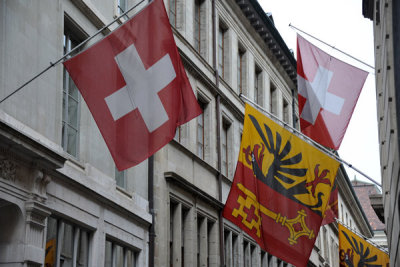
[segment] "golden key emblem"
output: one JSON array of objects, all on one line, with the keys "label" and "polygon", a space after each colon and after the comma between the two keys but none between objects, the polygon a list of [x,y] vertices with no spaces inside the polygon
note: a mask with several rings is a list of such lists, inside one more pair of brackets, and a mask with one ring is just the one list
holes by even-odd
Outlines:
[{"label": "golden key emblem", "polygon": [[[265,215],[272,219],[277,223],[283,226],[288,228],[290,235],[288,239],[290,245],[296,244],[299,237],[304,236],[308,236],[309,240],[315,237],[313,230],[309,229],[305,222],[305,218],[307,215],[304,210],[299,210],[296,218],[290,219],[280,214],[270,210],[258,202],[255,194],[243,186],[242,184],[238,183],[237,185],[240,190],[247,196],[244,199],[240,194],[237,200],[240,205],[239,209],[233,209],[232,215],[236,218],[241,215],[242,219],[242,223],[251,230],[256,227],[256,234],[259,238],[261,235],[261,219],[260,212]],[[254,214],[249,214],[243,209],[245,208],[250,212],[252,207],[254,207]],[[294,226],[296,224],[300,224],[301,229],[297,231]],[[252,216],[250,215],[254,215],[250,222],[247,220],[248,216]]]}]

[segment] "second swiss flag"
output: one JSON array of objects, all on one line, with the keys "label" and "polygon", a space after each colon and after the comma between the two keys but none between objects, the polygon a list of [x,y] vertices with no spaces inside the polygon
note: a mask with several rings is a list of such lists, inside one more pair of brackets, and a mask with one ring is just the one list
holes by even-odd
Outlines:
[{"label": "second swiss flag", "polygon": [[362,88],[365,82],[368,73],[339,60],[324,52],[298,35],[297,40],[297,66],[298,94],[301,131],[315,141],[327,147],[337,150],[341,143]]}]

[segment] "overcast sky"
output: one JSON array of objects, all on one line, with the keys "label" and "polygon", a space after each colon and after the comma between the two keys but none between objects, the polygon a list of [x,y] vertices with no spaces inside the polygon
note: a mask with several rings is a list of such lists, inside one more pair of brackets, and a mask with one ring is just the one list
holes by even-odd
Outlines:
[{"label": "overcast sky", "polygon": [[[271,12],[276,27],[289,48],[296,52],[296,37],[297,31],[289,27],[290,23],[294,26],[369,64],[374,66],[373,22],[362,16],[362,0],[306,0],[302,1],[294,0],[258,0],[266,12]],[[301,33],[300,34],[321,49],[346,62],[362,69],[370,73],[363,88],[343,141],[339,150],[340,157],[378,182],[381,182],[376,106],[374,70]],[[368,181],[360,174],[347,167],[348,177],[353,180],[356,174],[357,179]]]}]

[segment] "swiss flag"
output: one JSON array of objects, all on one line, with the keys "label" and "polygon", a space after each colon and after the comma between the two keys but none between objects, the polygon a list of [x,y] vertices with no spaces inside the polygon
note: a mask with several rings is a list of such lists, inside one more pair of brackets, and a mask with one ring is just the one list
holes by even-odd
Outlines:
[{"label": "swiss flag", "polygon": [[301,131],[312,139],[324,146],[337,150],[340,146],[362,88],[369,73],[341,61],[324,52],[298,35],[297,38],[297,69],[298,93],[300,120]]},{"label": "swiss flag", "polygon": [[197,116],[202,112],[197,102],[181,61],[173,36],[169,21],[162,0],[154,0],[135,16],[106,37],[83,52],[65,62],[64,65],[84,98],[100,130],[118,169],[122,170],[138,164],[156,152],[173,139],[177,127]]}]

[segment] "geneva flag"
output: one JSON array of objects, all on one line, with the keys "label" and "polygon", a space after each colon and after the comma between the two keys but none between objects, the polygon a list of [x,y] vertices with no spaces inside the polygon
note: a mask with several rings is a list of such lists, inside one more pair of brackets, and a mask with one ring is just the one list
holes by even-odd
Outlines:
[{"label": "geneva flag", "polygon": [[388,254],[379,249],[368,242],[339,223],[338,225],[339,235],[339,251],[340,267],[366,266],[367,267],[389,267],[389,258]]},{"label": "geneva flag", "polygon": [[339,163],[291,133],[268,118],[249,105],[246,104],[243,134],[235,175],[228,198],[223,211],[223,216],[238,226],[251,236],[260,245],[262,249],[295,266],[306,266],[321,224],[335,178]]},{"label": "geneva flag", "polygon": [[201,110],[194,95],[181,61],[173,36],[169,21],[162,0],[155,0],[150,3],[140,12],[106,37],[83,52],[65,62],[64,65],[84,98],[98,126],[118,169],[122,170],[138,164],[160,149],[174,138],[176,127],[190,120],[200,114]]},{"label": "geneva flag", "polygon": [[315,141],[327,147],[337,150],[341,143],[352,115],[354,109],[362,88],[364,84],[368,73],[341,61],[324,52],[298,35],[297,38],[297,71],[299,108],[301,131]]}]

